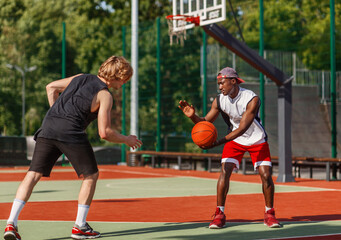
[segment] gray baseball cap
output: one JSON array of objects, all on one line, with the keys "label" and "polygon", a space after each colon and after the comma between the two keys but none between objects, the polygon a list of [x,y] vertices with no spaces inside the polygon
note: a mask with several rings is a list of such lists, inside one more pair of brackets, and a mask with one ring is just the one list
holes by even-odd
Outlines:
[{"label": "gray baseball cap", "polygon": [[245,81],[243,79],[239,78],[239,77],[236,71],[235,70],[235,69],[228,67],[226,67],[222,69],[218,74],[218,78],[236,78],[239,85],[239,83],[244,83]]}]

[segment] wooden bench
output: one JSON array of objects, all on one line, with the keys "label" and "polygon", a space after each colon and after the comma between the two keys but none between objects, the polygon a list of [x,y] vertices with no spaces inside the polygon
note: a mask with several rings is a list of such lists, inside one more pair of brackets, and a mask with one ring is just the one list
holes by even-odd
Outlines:
[{"label": "wooden bench", "polygon": [[297,178],[298,177],[302,176],[300,175],[301,167],[308,167],[310,170],[310,178],[313,178],[313,168],[321,167],[326,169],[326,181],[330,181],[330,174],[331,164],[335,164],[339,165],[339,169],[341,165],[341,158],[328,158],[308,157],[293,157],[292,159],[292,163],[295,170],[295,177],[296,175],[296,171],[298,174]]},{"label": "wooden bench", "polygon": [[[214,162],[218,162],[220,165],[221,159],[221,154],[215,153],[198,153],[176,152],[167,152],[145,151],[138,151],[134,152],[127,152],[127,156],[128,162],[134,154],[138,159],[138,165],[143,167],[145,160],[144,162],[144,158],[151,158],[151,166],[155,169],[156,162],[156,158],[161,157],[166,162],[168,169],[171,162],[175,162],[180,170],[182,169],[182,164],[184,161],[188,161],[192,164],[190,170],[196,170],[197,162],[207,162],[207,171],[211,172],[213,171],[212,164]],[[245,155],[242,160],[241,167],[242,173],[245,175],[247,171],[247,163],[252,163],[250,156]],[[273,157],[273,163],[277,165],[277,157]]]},{"label": "wooden bench", "polygon": [[134,155],[138,158],[139,166],[143,166],[144,164],[144,158],[148,157],[151,158],[151,166],[154,168],[156,164],[156,158],[161,157],[165,162],[166,160],[167,167],[169,167],[170,162],[174,162],[175,159],[180,171],[182,168],[182,164],[185,159],[191,163],[191,170],[196,170],[196,165],[198,161],[207,161],[207,170],[211,172],[212,170],[212,161],[215,161],[220,162],[221,156],[221,154],[203,153],[198,153],[176,152],[167,152],[145,151],[137,151],[135,152],[127,152],[127,158],[129,162],[131,160],[131,156]]},{"label": "wooden bench", "polygon": [[[334,164],[338,164],[338,167],[341,171],[341,158],[329,158],[307,157],[299,157],[293,156],[292,159],[292,165],[294,169],[294,176],[300,178],[301,176],[301,168],[304,167],[308,167],[309,169],[309,177],[313,179],[313,168],[325,168],[326,176],[326,181],[330,181],[330,175],[331,165]],[[242,161],[242,171],[244,175],[245,173],[245,165],[247,162],[251,162],[250,156],[244,156],[243,160]],[[278,165],[278,157],[276,156],[271,156],[273,166],[274,165]]]},{"label": "wooden bench", "polygon": [[[189,161],[191,166],[189,170],[196,170],[197,166],[197,162],[206,162],[207,166],[207,171],[212,172],[212,162],[216,162],[220,163],[221,159],[221,154],[213,153],[198,153],[176,152],[167,152],[145,151],[128,152],[127,153],[127,158],[128,166],[132,156],[136,157],[138,160],[138,165],[143,167],[144,163],[144,158],[151,158],[151,166],[155,169],[156,162],[156,158],[161,158],[166,162],[168,169],[170,166],[170,162],[176,163],[179,170],[182,170],[182,165],[184,161]],[[294,170],[295,177],[300,177],[301,167],[310,167],[310,178],[314,177],[312,169],[318,167],[324,167],[326,170],[326,180],[330,182],[330,174],[331,164],[338,164],[340,169],[341,163],[341,158],[323,158],[301,157],[292,157],[292,163]],[[247,164],[252,162],[250,156],[245,155],[242,160],[240,168],[243,174],[246,174],[247,170]],[[278,165],[278,156],[271,156],[273,165]]]}]

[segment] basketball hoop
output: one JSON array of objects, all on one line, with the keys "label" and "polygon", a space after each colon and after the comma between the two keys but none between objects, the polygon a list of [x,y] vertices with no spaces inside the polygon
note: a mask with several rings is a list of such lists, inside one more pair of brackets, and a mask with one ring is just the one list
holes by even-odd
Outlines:
[{"label": "basketball hoop", "polygon": [[176,36],[176,40],[177,44],[180,42],[181,46],[184,46],[184,40],[186,40],[186,28],[187,22],[189,22],[195,24],[196,26],[200,25],[200,18],[199,16],[193,17],[195,16],[182,15],[178,14],[180,15],[170,15],[166,17],[169,29],[168,33],[170,38],[170,45],[174,44],[173,43],[173,36]]}]

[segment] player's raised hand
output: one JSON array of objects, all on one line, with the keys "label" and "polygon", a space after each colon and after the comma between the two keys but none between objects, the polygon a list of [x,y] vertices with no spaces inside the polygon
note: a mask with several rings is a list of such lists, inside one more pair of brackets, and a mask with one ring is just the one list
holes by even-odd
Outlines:
[{"label": "player's raised hand", "polygon": [[195,107],[194,109],[193,105],[189,105],[185,100],[180,100],[179,102],[179,106],[178,106],[183,112],[187,117],[192,118],[190,117],[194,116],[195,112]]}]

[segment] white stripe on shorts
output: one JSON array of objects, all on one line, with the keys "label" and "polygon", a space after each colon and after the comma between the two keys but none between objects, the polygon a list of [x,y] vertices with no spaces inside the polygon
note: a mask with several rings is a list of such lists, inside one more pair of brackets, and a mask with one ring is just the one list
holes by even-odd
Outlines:
[{"label": "white stripe on shorts", "polygon": [[[233,158],[223,158],[221,161],[221,163],[226,162],[234,163],[235,165],[235,170],[239,170],[239,161]],[[256,171],[259,166],[268,166],[272,167],[272,163],[269,161],[258,161],[260,162],[256,162],[254,166],[254,170]]]},{"label": "white stripe on shorts", "polygon": [[256,162],[254,166],[254,170],[256,171],[256,169],[260,166],[268,166],[272,167],[272,163],[269,161],[259,161],[257,162]]},{"label": "white stripe on shorts", "polygon": [[221,163],[228,162],[236,164],[235,165],[235,169],[238,170],[239,168],[239,161],[233,158],[222,158]]}]

